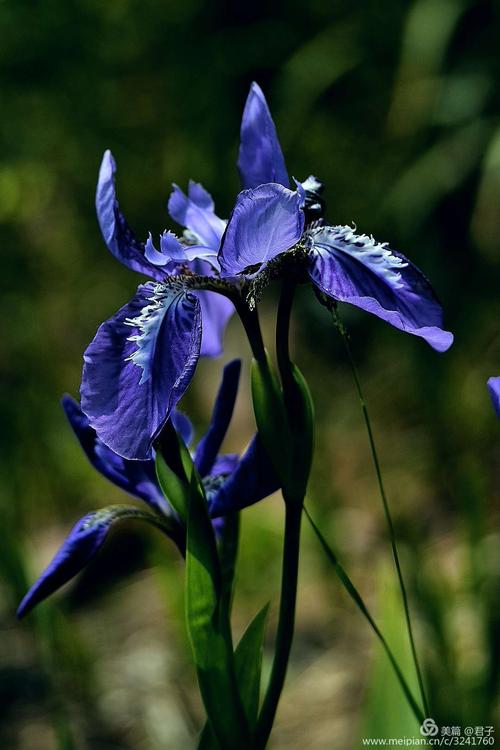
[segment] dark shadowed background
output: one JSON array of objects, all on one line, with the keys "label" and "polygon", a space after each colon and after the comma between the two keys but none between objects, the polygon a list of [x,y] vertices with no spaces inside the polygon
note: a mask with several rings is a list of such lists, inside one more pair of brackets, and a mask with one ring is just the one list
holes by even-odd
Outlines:
[{"label": "dark shadowed background", "polygon": [[[290,173],[302,179],[312,172],[325,181],[329,221],[350,224],[406,253],[431,279],[445,307],[447,327],[457,335],[454,347],[443,355],[357,310],[343,309],[368,400],[401,546],[419,643],[436,720],[445,725],[494,725],[499,668],[498,525],[500,430],[486,392],[486,378],[500,374],[500,76],[498,3],[457,0],[366,2],[353,9],[351,2],[204,3],[199,0],[45,1],[0,1],[0,209],[3,289],[0,301],[2,319],[0,621],[0,746],[13,750],[177,750],[191,747],[202,720],[182,622],[182,564],[164,540],[131,524],[113,535],[101,556],[79,580],[20,625],[13,619],[17,602],[81,513],[125,498],[87,465],[58,405],[62,392],[78,393],[83,351],[99,325],[131,296],[140,278],[116,263],[101,239],[94,212],[95,181],[103,150],[111,147],[118,164],[118,193],[125,215],[140,237],[173,227],[165,211],[171,183],[197,179],[213,194],[219,214],[227,217],[239,186],[235,165],[240,117],[250,81],[257,80],[265,91],[276,122]],[[371,633],[340,586],[309,529],[305,527],[296,641],[272,748],[348,749],[360,747],[361,737],[399,737],[419,732]],[[340,338],[309,288],[300,289],[294,316],[294,356],[310,381],[317,407],[317,448],[308,504],[380,621],[414,684],[383,518],[361,414]],[[245,512],[235,623],[237,633],[267,599],[273,602],[268,636],[269,656],[276,613],[282,526],[282,504],[277,496]],[[202,362],[184,404],[200,431],[206,424],[223,361],[248,354],[237,319],[230,323],[223,360]],[[247,368],[227,448],[240,450],[253,432]],[[275,289],[267,291],[262,310],[267,336],[272,336]]]}]

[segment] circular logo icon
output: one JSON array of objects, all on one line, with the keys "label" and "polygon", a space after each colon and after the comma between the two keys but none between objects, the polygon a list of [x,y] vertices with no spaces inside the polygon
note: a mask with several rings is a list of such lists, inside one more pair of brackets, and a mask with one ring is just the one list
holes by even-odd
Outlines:
[{"label": "circular logo icon", "polygon": [[433,718],[426,718],[423,722],[420,728],[420,732],[423,736],[428,737],[436,736],[439,730],[437,725]]}]

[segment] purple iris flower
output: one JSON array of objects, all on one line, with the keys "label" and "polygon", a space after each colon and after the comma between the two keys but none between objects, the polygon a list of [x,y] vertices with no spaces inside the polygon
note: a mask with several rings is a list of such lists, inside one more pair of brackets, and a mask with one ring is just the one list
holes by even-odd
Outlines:
[{"label": "purple iris flower", "polygon": [[[93,466],[111,482],[148,505],[153,514],[133,505],[112,505],[87,514],[77,522],[50,564],[26,595],[18,608],[18,618],[23,617],[37,605],[82,570],[102,547],[112,526],[119,521],[133,518],[145,521],[158,527],[184,552],[185,530],[182,522],[163,494],[158,483],[153,458],[143,461],[125,459],[114,452],[100,440],[76,401],[69,396],[64,396],[62,404],[69,421],[85,453]],[[227,514],[237,511],[262,499],[278,489],[279,485],[258,437],[254,437],[242,457],[233,454],[219,455],[231,419],[237,394],[241,365],[240,360],[234,360],[226,366],[207,431],[197,445],[193,459],[204,485],[210,514],[217,530]],[[186,415],[174,409],[171,416],[173,425],[186,444],[190,445],[194,430]]]},{"label": "purple iris flower", "polygon": [[182,242],[171,232],[163,232],[157,250],[150,235],[145,244],[136,238],[120,210],[115,191],[115,161],[108,150],[101,164],[96,197],[97,214],[104,239],[113,255],[131,269],[150,277],[152,281],[140,285],[133,299],[100,327],[85,353],[81,390],[82,408],[102,442],[124,458],[145,459],[151,457],[151,446],[188,386],[200,355],[217,356],[221,354],[224,329],[235,308],[228,298],[211,291],[189,289],[188,277],[218,275],[217,254],[226,223],[216,216],[211,196],[198,184],[191,182],[186,196],[176,185],[169,201],[170,215],[186,229]]},{"label": "purple iris flower", "polygon": [[496,377],[490,377],[487,382],[487,386],[493,406],[498,417],[500,418],[500,376]]},{"label": "purple iris flower", "polygon": [[288,250],[294,249],[294,256],[324,303],[347,302],[374,314],[399,329],[423,338],[436,350],[444,351],[452,345],[453,335],[442,328],[443,320],[442,309],[427,279],[406,257],[370,236],[359,234],[349,226],[326,226],[322,217],[321,183],[312,176],[292,191],[274,124],[261,89],[253,82],[243,114],[238,165],[244,189],[239,195],[225,233],[219,255],[222,277],[252,279],[276,258],[285,258]]}]

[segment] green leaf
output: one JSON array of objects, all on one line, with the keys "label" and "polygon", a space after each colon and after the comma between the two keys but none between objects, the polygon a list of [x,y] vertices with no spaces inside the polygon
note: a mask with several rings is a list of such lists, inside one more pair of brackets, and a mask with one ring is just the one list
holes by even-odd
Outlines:
[{"label": "green leaf", "polygon": [[189,479],[192,475],[193,469],[193,460],[187,447],[169,419],[162,430],[155,444],[156,452],[156,473],[161,488],[165,496],[185,523],[187,516],[187,510],[189,499]]},{"label": "green leaf", "polygon": [[177,438],[179,446],[179,450],[181,463],[184,471],[187,477],[191,477],[194,465],[193,459],[190,452],[188,448],[179,434],[177,434]]},{"label": "green leaf", "polygon": [[290,410],[289,415],[293,446],[292,477],[292,496],[302,498],[305,494],[311,468],[314,446],[314,405],[309,387],[304,377],[298,367],[292,363],[291,367],[294,386],[294,393],[293,406]]},{"label": "green leaf", "polygon": [[236,674],[241,697],[251,728],[255,727],[257,720],[260,696],[260,685],[263,651],[263,645],[265,625],[269,608],[269,602],[261,609],[250,623],[238,644],[235,653]]},{"label": "green leaf", "polygon": [[251,379],[253,404],[257,427],[265,448],[271,460],[275,470],[283,485],[288,481],[290,470],[289,431],[285,407],[281,387],[270,358],[266,352],[266,361],[264,362],[253,359],[252,364]]},{"label": "green leaf", "polygon": [[[257,721],[260,696],[260,686],[265,625],[269,607],[269,602],[258,612],[245,631],[235,651],[235,664],[237,681],[244,708],[252,731]],[[199,741],[198,750],[219,750],[219,745],[212,732],[208,721],[204,727]]]},{"label": "green leaf", "polygon": [[221,570],[222,587],[221,596],[221,606],[226,609],[229,615],[231,611],[234,585],[234,580],[237,557],[238,553],[240,529],[240,515],[236,512],[225,516],[219,542],[219,555]]},{"label": "green leaf", "polygon": [[156,452],[156,472],[159,484],[163,493],[169,502],[184,522],[186,521],[189,498],[189,487],[170,467],[165,460],[160,451]]},{"label": "green leaf", "polygon": [[243,750],[249,747],[249,729],[237,685],[231,636],[227,609],[221,606],[221,573],[214,531],[208,514],[202,484],[194,470],[190,487],[187,523],[186,584],[186,621],[197,673],[200,690],[211,728],[222,750],[234,750],[235,745]]}]

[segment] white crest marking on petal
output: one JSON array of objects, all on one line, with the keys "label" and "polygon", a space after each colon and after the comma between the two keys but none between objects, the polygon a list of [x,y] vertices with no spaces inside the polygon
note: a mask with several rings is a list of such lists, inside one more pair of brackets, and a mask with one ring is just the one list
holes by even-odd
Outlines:
[{"label": "white crest marking on petal", "polygon": [[370,235],[357,235],[351,226],[325,226],[310,230],[310,239],[311,247],[326,250],[334,249],[352,256],[371,269],[380,276],[392,287],[397,289],[405,287],[399,270],[408,266],[408,263],[391,251],[387,243],[379,243]]},{"label": "white crest marking on petal", "polygon": [[151,367],[154,355],[158,330],[169,307],[185,291],[181,283],[175,284],[175,277],[170,277],[168,285],[160,283],[149,282],[145,285],[151,290],[152,296],[147,298],[148,303],[142,309],[139,315],[133,318],[128,318],[124,321],[127,326],[140,329],[138,333],[128,337],[128,341],[137,342],[137,350],[125,359],[142,368],[143,372],[140,381],[140,386],[148,381],[152,374]]}]

